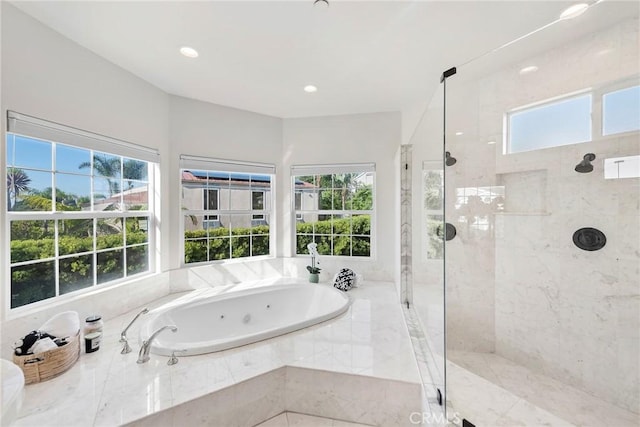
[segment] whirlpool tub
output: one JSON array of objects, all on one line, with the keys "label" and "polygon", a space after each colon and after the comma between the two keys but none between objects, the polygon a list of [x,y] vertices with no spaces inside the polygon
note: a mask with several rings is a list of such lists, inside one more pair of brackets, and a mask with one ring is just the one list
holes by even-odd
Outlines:
[{"label": "whirlpool tub", "polygon": [[167,330],[158,335],[152,344],[151,353],[168,356],[174,351],[181,355],[196,355],[219,351],[256,342],[308,327],[333,318],[345,312],[350,304],[350,299],[345,293],[326,285],[303,283],[300,284],[272,285],[214,294],[218,290],[213,289],[209,292],[194,291],[194,296],[181,298],[182,302],[173,302],[152,311],[140,329],[140,341],[146,339],[157,329],[166,325],[175,325],[179,330],[175,333]]}]

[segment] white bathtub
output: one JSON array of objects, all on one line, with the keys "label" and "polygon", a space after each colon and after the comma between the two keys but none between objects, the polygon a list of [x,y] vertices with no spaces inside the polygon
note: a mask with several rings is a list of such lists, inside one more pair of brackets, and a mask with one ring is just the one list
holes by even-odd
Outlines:
[{"label": "white bathtub", "polygon": [[151,353],[168,356],[174,351],[179,355],[195,355],[219,351],[263,340],[304,328],[333,318],[345,312],[350,304],[350,297],[343,292],[326,285],[303,283],[300,284],[272,285],[210,295],[205,292],[194,291],[194,297],[181,298],[182,303],[170,303],[150,312],[140,330],[140,342],[146,339],[157,329],[166,325],[175,325],[179,329],[176,333],[166,330],[159,334],[152,344]]}]

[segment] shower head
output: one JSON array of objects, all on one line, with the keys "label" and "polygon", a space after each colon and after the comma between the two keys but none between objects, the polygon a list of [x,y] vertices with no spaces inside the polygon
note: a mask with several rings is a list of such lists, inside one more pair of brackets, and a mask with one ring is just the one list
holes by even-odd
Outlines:
[{"label": "shower head", "polygon": [[577,165],[575,167],[575,171],[581,173],[587,173],[592,172],[594,167],[591,163],[596,157],[596,155],[592,153],[588,153],[583,156],[583,160]]},{"label": "shower head", "polygon": [[450,152],[448,151],[446,152],[445,153],[445,162],[446,166],[450,166],[454,165],[457,161],[457,159],[451,156]]}]

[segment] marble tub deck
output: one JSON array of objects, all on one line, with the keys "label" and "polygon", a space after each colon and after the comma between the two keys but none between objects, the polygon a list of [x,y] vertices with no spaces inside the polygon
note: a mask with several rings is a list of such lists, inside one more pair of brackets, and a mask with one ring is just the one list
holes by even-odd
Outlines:
[{"label": "marble tub deck", "polygon": [[[140,365],[136,363],[139,346],[137,336],[141,319],[127,332],[134,352],[124,355],[120,354],[119,333],[143,306],[105,322],[104,335],[100,350],[90,354],[82,353],[79,361],[73,368],[59,377],[46,382],[27,386],[21,413],[15,426],[110,426],[126,424],[166,409],[174,407],[286,366],[391,380],[420,389],[420,379],[411,344],[394,284],[379,282],[365,282],[361,287],[348,291],[353,301],[347,312],[332,320],[298,331],[264,341],[216,353],[179,358],[179,364],[167,366],[168,358],[152,354],[150,362]],[[167,295],[144,306],[152,309],[161,305],[184,297],[186,293]],[[397,400],[400,406],[405,396],[385,396]]]}]

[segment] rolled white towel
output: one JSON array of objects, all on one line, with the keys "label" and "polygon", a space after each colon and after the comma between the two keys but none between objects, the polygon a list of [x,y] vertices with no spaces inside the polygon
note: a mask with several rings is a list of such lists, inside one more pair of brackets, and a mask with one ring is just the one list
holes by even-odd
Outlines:
[{"label": "rolled white towel", "polygon": [[77,334],[80,327],[79,314],[75,311],[67,311],[58,314],[52,317],[39,328],[39,330],[55,337],[60,338],[71,336]]},{"label": "rolled white towel", "polygon": [[42,353],[46,351],[59,348],[58,347],[51,338],[47,337],[38,340],[34,344],[29,351],[35,354]]}]

